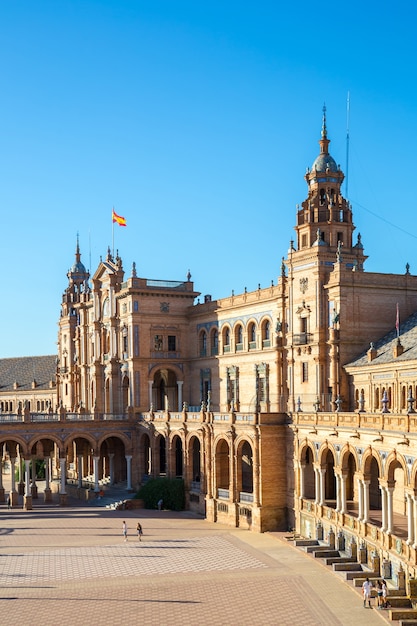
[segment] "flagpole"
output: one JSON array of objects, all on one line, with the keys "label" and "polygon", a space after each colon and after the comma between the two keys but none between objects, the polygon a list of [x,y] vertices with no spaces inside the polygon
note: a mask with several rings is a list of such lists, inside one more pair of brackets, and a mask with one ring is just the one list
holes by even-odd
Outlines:
[{"label": "flagpole", "polygon": [[113,205],[112,214],[112,255],[114,258],[114,221],[113,219],[114,207]]}]

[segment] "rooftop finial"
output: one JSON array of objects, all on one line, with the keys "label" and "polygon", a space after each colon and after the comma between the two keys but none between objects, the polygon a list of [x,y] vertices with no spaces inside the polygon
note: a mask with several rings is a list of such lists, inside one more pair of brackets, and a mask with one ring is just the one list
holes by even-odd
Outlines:
[{"label": "rooftop finial", "polygon": [[327,139],[327,135],[326,118],[326,106],[324,102],[323,107],[323,113],[322,126],[322,130],[321,135],[323,139]]}]

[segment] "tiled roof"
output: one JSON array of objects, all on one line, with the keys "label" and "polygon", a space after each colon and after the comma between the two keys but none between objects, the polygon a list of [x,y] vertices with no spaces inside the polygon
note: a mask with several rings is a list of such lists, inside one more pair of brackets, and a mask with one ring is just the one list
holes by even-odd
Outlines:
[{"label": "tiled roof", "polygon": [[14,390],[14,384],[17,383],[17,390],[28,390],[32,389],[32,382],[36,382],[36,389],[50,389],[50,380],[55,381],[56,375],[56,355],[48,355],[46,356],[22,357],[0,359],[0,392],[9,391]]},{"label": "tiled roof", "polygon": [[345,365],[349,367],[354,366],[377,365],[382,364],[408,362],[406,361],[417,360],[417,311],[400,325],[400,341],[404,350],[402,354],[395,358],[392,351],[397,342],[397,331],[395,328],[379,340],[373,342],[375,348],[377,352],[377,356],[373,359],[371,363],[368,362],[367,352],[363,353],[360,357]]}]

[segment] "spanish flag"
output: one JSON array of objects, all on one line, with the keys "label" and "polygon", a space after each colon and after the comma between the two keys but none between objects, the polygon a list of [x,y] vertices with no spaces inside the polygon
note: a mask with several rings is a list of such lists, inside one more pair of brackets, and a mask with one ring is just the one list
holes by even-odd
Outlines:
[{"label": "spanish flag", "polygon": [[126,220],[125,218],[116,214],[113,207],[112,214],[112,221],[113,223],[117,223],[120,226],[125,226],[127,225]]}]

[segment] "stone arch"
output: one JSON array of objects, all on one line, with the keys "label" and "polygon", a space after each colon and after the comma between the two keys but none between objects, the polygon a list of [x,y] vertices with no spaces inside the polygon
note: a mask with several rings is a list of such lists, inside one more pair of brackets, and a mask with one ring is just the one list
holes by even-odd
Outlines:
[{"label": "stone arch", "polygon": [[201,482],[201,442],[199,437],[196,433],[192,433],[187,442],[188,456],[190,464],[190,469],[192,480],[192,482]]},{"label": "stone arch", "polygon": [[336,459],[333,447],[326,445],[320,451],[319,455],[321,468],[325,470],[325,476],[324,483],[325,487],[324,500],[336,501],[336,480],[335,469]]},{"label": "stone arch", "polygon": [[139,458],[140,462],[139,471],[139,478],[143,481],[144,477],[147,477],[151,475],[153,471],[153,453],[152,448],[151,437],[148,432],[142,432],[139,437],[139,448],[140,452]]},{"label": "stone arch", "polygon": [[153,368],[149,373],[149,380],[153,380],[152,391],[152,403],[155,410],[160,410],[164,411],[168,410],[175,411],[179,410],[178,403],[178,382],[183,380],[183,373],[177,365],[171,363],[167,366],[159,364]]},{"label": "stone arch", "polygon": [[394,451],[389,456],[386,462],[386,474],[388,486],[393,488],[392,498],[393,512],[406,516],[405,489],[408,484],[408,473],[405,461],[401,455]]},{"label": "stone arch", "polygon": [[355,450],[347,444],[342,450],[340,456],[340,464],[343,476],[346,483],[346,501],[355,501],[355,481],[354,479],[359,467],[359,461]]},{"label": "stone arch", "polygon": [[222,489],[223,490],[229,490],[230,476],[229,477],[230,467],[229,458],[231,453],[229,441],[223,437],[219,437],[214,445],[215,459],[215,468],[216,490]]},{"label": "stone arch", "polygon": [[380,456],[376,451],[369,448],[365,453],[363,461],[363,472],[365,480],[369,480],[369,506],[370,510],[380,510],[382,505],[380,487],[379,489],[380,480],[383,476]]},{"label": "stone arch", "polygon": [[253,493],[253,486],[254,482],[253,471],[253,443],[246,438],[242,438],[239,442],[236,442],[237,472],[237,489],[238,493],[242,492],[247,493]]}]

